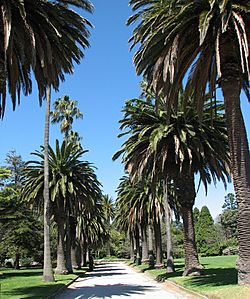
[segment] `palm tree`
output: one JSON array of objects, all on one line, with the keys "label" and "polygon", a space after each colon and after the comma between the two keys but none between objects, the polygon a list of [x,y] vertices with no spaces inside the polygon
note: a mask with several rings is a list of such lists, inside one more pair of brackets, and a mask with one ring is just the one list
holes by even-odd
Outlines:
[{"label": "palm tree", "polygon": [[60,123],[60,129],[62,134],[63,132],[65,140],[69,140],[71,135],[73,135],[72,130],[72,126],[74,119],[82,118],[83,116],[79,108],[77,108],[78,102],[74,100],[70,100],[69,96],[66,96],[59,98],[53,103],[54,110],[51,114],[51,122],[54,123]]},{"label": "palm tree", "polygon": [[[140,245],[139,239],[140,235],[140,230],[143,232],[151,221],[153,225],[155,238],[156,256],[156,266],[161,267],[162,263],[161,226],[161,219],[163,211],[163,207],[162,198],[158,192],[153,192],[151,186],[147,180],[141,180],[133,183],[128,176],[123,176],[117,190],[117,199],[116,203],[117,207],[117,211],[115,221],[121,228],[127,227],[131,237],[134,237],[136,250],[136,261],[140,263],[141,258],[139,249]],[[148,252],[146,254],[148,258]],[[142,233],[141,237],[143,237]]]},{"label": "palm tree", "polygon": [[112,199],[109,195],[108,196],[107,194],[102,197],[102,201],[103,211],[105,216],[107,228],[106,230],[107,232],[107,243],[106,241],[107,247],[107,256],[110,256],[111,254],[110,235],[110,231],[111,221],[114,217],[114,205]]},{"label": "palm tree", "polygon": [[7,1],[1,1],[1,17],[0,17],[2,37],[0,63],[0,92],[1,96],[0,111],[0,116],[3,116],[6,103],[6,86],[8,81],[8,90],[11,97],[14,110],[16,105],[16,98],[18,94],[18,104],[20,101],[20,91],[23,90],[25,95],[32,93],[32,82],[30,78],[31,69],[33,71],[38,86],[40,103],[45,95],[47,86],[51,86],[57,90],[59,86],[60,80],[64,80],[64,73],[73,74],[73,62],[79,63],[83,55],[80,46],[84,49],[89,46],[88,38],[89,36],[88,27],[92,27],[91,23],[72,9],[72,6],[83,9],[88,12],[93,12],[93,5],[87,0],[57,0],[53,1],[47,0],[25,0]]},{"label": "palm tree", "polygon": [[89,269],[92,270],[93,268],[93,263],[92,250],[104,245],[107,238],[107,233],[106,229],[107,229],[106,223],[105,212],[102,203],[102,196],[96,196],[92,202],[93,203],[81,207],[80,212],[78,216],[77,227],[78,234],[77,237],[80,245],[80,249],[81,257],[78,261],[78,266],[82,265],[85,266],[89,263]]},{"label": "palm tree", "polygon": [[224,97],[226,118],[227,122],[233,179],[239,209],[238,218],[239,242],[239,258],[237,262],[238,278],[238,284],[250,284],[250,255],[249,251],[250,243],[250,212],[248,208],[250,204],[250,160],[248,140],[240,105],[240,95],[242,88],[250,101],[249,86],[249,52],[250,28],[249,24],[250,12],[249,1],[243,0],[190,1],[176,0],[171,1],[131,0],[130,4],[135,12],[134,16],[129,19],[128,24],[138,21],[131,40],[133,46],[140,42],[140,47],[136,53],[134,59],[138,75],[142,73],[158,95],[163,91],[165,98],[165,105],[170,115],[169,107],[176,101],[177,95],[183,80],[188,75],[186,86],[187,95],[194,91],[194,104],[201,116],[205,92],[209,89],[209,95],[211,99],[216,96],[216,86],[221,87]]},{"label": "palm tree", "polygon": [[[77,218],[82,212],[83,207],[94,204],[96,198],[101,197],[100,184],[97,179],[92,165],[89,162],[80,160],[85,151],[78,149],[77,145],[70,143],[63,142],[61,147],[57,139],[55,152],[49,146],[49,170],[50,168],[49,178],[50,206],[53,208],[50,211],[49,216],[53,215],[58,227],[57,267],[56,272],[60,273],[64,273],[71,270],[65,268],[66,257],[65,254],[65,229],[70,217]],[[27,200],[34,200],[41,204],[44,204],[42,200],[43,196],[44,180],[44,163],[45,157],[44,152],[37,151],[33,153],[40,161],[29,161],[25,170],[26,181],[22,193],[23,198]]]},{"label": "palm tree", "polygon": [[121,150],[116,153],[115,158],[122,154],[125,167],[129,171],[133,178],[137,178],[149,177],[153,188],[163,179],[165,183],[169,179],[173,180],[177,195],[184,224],[185,264],[185,268],[184,275],[201,272],[202,267],[199,264],[195,241],[192,211],[196,195],[194,180],[194,174],[199,172],[200,178],[207,191],[207,186],[212,180],[221,179],[226,185],[226,178],[229,179],[228,170],[229,159],[227,138],[225,124],[222,114],[218,114],[212,125],[210,119],[210,105],[206,106],[202,122],[199,119],[193,108],[189,105],[186,110],[181,109],[183,106],[184,96],[180,92],[179,99],[179,107],[172,111],[169,122],[167,113],[164,110],[164,103],[158,103],[158,110],[156,110],[152,99],[147,98],[147,101],[136,99],[127,101],[124,110],[124,119],[120,120],[121,125],[121,129],[128,129],[121,135],[130,134],[129,138],[124,143]]}]

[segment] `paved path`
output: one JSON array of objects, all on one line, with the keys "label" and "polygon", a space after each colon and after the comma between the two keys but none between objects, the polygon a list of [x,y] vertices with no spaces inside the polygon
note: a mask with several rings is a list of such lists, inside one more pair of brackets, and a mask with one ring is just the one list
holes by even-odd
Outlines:
[{"label": "paved path", "polygon": [[163,284],[156,282],[144,274],[136,272],[132,269],[123,263],[107,263],[98,265],[95,267],[94,271],[86,273],[83,278],[78,278],[74,283],[70,285],[66,291],[65,291],[54,299],[69,299],[73,298],[76,299],[99,298],[110,298],[114,299],[119,298],[125,298],[129,297],[134,299],[138,298],[159,299],[173,299],[196,298],[185,294],[172,289],[168,290]]}]

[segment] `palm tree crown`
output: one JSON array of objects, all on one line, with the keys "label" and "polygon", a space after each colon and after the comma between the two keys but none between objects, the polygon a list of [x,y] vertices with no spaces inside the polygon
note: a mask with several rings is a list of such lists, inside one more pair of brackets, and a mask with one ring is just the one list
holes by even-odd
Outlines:
[{"label": "palm tree crown", "polygon": [[[227,0],[228,1],[218,0],[213,1],[207,0],[198,1],[194,0],[189,1],[181,0],[145,0],[131,0],[130,4],[136,13],[128,20],[128,25],[139,20],[131,38],[132,47],[140,42],[140,46],[134,57],[137,73],[142,74],[153,87],[158,95],[163,91],[169,105],[176,99],[185,75],[189,72],[186,86],[187,96],[192,93],[200,113],[203,109],[203,103],[207,85],[209,88],[209,94],[211,98],[216,96],[216,83],[227,76],[236,76],[241,78],[241,85],[250,100],[249,91],[249,82],[250,78],[249,67],[250,13],[249,1]],[[230,55],[226,52],[225,44],[230,50]]]},{"label": "palm tree crown", "polygon": [[2,38],[0,56],[0,92],[1,96],[0,109],[0,115],[3,116],[6,102],[6,89],[8,81],[8,91],[12,98],[13,108],[15,108],[17,95],[20,102],[20,90],[22,89],[26,95],[32,92],[32,82],[30,76],[32,69],[38,86],[40,103],[45,94],[46,86],[51,85],[57,90],[58,89],[60,80],[64,80],[64,73],[73,74],[73,62],[79,63],[84,54],[79,46],[84,49],[89,46],[88,38],[89,34],[88,27],[92,27],[91,23],[69,7],[69,5],[84,9],[85,11],[92,12],[93,8],[92,4],[87,0],[57,0],[53,1],[45,0],[7,0],[1,2],[1,12],[0,21]]}]

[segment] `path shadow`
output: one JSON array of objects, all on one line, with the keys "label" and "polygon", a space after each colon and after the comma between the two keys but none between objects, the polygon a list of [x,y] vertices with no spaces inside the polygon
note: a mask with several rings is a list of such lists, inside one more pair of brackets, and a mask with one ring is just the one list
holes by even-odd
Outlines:
[{"label": "path shadow", "polygon": [[88,277],[86,278],[90,277],[92,278],[105,276],[107,277],[109,276],[124,275],[124,272],[110,271],[109,273],[108,271],[98,272],[93,271],[93,272],[86,273],[83,277]]},{"label": "path shadow", "polygon": [[[119,284],[121,283],[117,284],[99,285],[98,284],[91,286],[81,287],[77,287],[74,289],[68,289],[64,295],[64,296],[60,297],[60,296],[55,298],[76,298],[80,299],[95,298],[112,298],[112,296],[126,296],[130,297],[133,295],[143,295],[145,291],[149,291],[152,290],[152,293],[155,289],[155,287],[151,286],[147,286],[124,284]],[[70,296],[73,295],[72,297]]]},{"label": "path shadow", "polygon": [[116,267],[109,264],[103,264],[101,265],[96,265],[92,272],[87,272],[84,276],[84,277],[89,278],[89,277],[93,278],[97,277],[108,276],[122,275],[125,273],[120,271],[124,271],[124,269],[122,268]]}]

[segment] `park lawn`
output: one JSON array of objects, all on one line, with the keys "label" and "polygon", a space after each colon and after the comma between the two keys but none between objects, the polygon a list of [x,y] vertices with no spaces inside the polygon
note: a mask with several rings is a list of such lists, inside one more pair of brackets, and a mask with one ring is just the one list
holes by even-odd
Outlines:
[{"label": "park lawn", "polygon": [[223,299],[246,299],[250,298],[250,286],[237,286],[237,274],[235,268],[235,263],[238,256],[217,256],[215,257],[201,257],[200,261],[205,268],[204,275],[197,277],[183,277],[182,273],[184,265],[184,259],[179,259],[175,260],[175,264],[176,272],[171,274],[166,274],[164,269],[155,269],[149,270],[147,265],[143,265],[137,266],[138,270],[144,271],[151,275],[155,278],[160,281],[169,280],[167,281],[172,281],[186,288],[207,296],[214,299],[218,298]]},{"label": "park lawn", "polygon": [[42,269],[23,269],[19,270],[9,269],[0,269],[1,274],[0,277],[0,298],[9,299],[32,298],[40,299],[41,298],[46,298],[53,294],[80,274],[83,272],[76,272],[76,274],[62,275],[55,275],[55,282],[49,283],[44,283],[42,280]]}]

